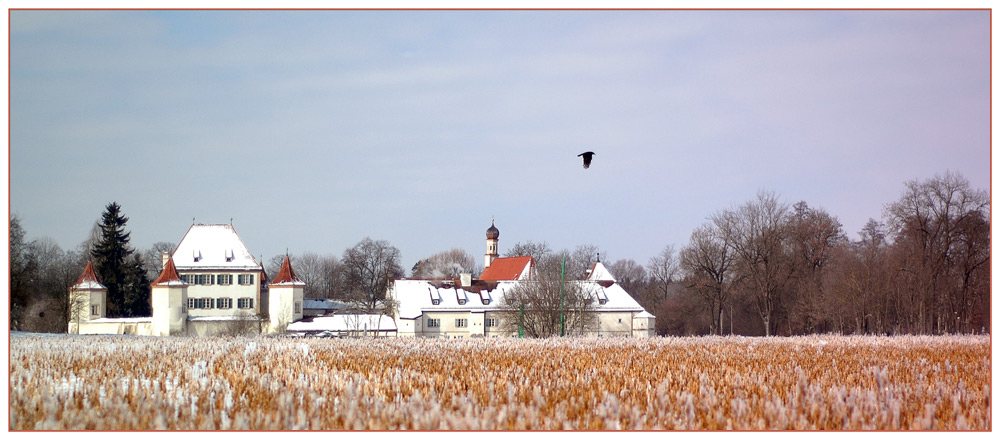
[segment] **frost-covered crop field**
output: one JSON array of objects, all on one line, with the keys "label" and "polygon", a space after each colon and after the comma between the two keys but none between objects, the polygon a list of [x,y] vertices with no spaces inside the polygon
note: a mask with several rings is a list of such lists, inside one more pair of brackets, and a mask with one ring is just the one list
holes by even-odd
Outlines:
[{"label": "frost-covered crop field", "polygon": [[988,336],[890,337],[819,336],[784,338],[721,337],[630,339],[345,340],[274,338],[173,338],[13,334],[11,338],[10,371],[10,428],[17,430],[66,429],[130,430],[169,429],[271,430],[276,429],[680,429],[775,429],[990,430],[990,341]]}]

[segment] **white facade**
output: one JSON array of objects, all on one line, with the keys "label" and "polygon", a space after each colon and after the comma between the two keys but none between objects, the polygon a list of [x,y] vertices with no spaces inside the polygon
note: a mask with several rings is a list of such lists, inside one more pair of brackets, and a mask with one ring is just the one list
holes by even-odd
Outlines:
[{"label": "white facade", "polygon": [[254,315],[262,313],[261,302],[266,280],[261,266],[249,251],[233,227],[227,224],[195,224],[190,227],[171,256],[181,279],[188,284],[186,304],[190,317],[228,317],[240,312]]}]

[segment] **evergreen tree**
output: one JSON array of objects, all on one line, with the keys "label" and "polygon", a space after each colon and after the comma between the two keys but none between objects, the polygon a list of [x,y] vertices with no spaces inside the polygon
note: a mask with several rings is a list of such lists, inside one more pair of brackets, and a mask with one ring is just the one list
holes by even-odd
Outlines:
[{"label": "evergreen tree", "polygon": [[144,271],[140,256],[129,246],[130,234],[124,229],[128,219],[122,214],[120,205],[113,202],[108,204],[100,222],[100,238],[91,252],[94,262],[94,269],[102,283],[107,287],[107,312],[110,317],[149,316],[149,283]]},{"label": "evergreen tree", "polygon": [[141,254],[135,252],[126,265],[126,271],[124,297],[124,303],[127,311],[125,316],[151,316],[150,289],[150,282],[145,269],[145,265]]}]

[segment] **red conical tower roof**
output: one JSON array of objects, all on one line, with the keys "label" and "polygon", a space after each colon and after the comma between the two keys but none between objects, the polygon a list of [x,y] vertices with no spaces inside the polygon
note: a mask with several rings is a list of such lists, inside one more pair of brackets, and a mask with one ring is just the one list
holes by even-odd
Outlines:
[{"label": "red conical tower roof", "polygon": [[177,272],[172,258],[169,258],[163,270],[160,275],[151,285],[167,285],[186,284],[180,278]]},{"label": "red conical tower roof", "polygon": [[271,283],[271,285],[280,284],[304,284],[301,279],[298,278],[291,266],[289,257],[287,255],[279,272],[275,278]]},{"label": "red conical tower roof", "polygon": [[75,288],[106,289],[99,281],[93,266],[92,262],[88,262],[85,269],[74,285]]}]

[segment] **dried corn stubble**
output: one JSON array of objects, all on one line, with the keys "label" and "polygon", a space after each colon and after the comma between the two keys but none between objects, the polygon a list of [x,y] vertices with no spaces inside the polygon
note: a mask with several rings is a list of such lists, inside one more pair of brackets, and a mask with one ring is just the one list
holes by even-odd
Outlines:
[{"label": "dried corn stubble", "polygon": [[11,338],[10,429],[56,429],[141,430],[156,429],[286,430],[291,429],[742,429],[862,429],[903,430],[907,429],[990,430],[990,341],[986,336],[893,337],[819,336],[787,338],[753,338],[731,337],[633,339],[343,340],[275,338],[178,338],[50,336],[15,334]]}]

